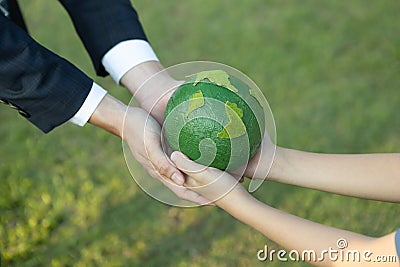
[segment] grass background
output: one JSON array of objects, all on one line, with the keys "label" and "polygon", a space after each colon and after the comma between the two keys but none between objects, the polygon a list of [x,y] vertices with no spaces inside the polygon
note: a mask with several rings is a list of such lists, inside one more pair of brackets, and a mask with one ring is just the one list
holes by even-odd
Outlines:
[{"label": "grass background", "polygon": [[[165,66],[193,60],[209,60],[228,64],[244,72],[258,84],[267,98],[275,116],[279,145],[287,147],[318,152],[343,153],[399,152],[400,114],[400,26],[398,22],[400,7],[399,0],[300,1],[256,0],[239,1],[223,0],[182,1],[136,0],[134,2],[151,43]],[[1,265],[10,266],[263,266],[282,266],[279,262],[259,263],[255,253],[266,245],[277,250],[277,245],[217,208],[209,207],[185,209],[167,206],[154,200],[141,191],[131,178],[124,161],[120,140],[90,125],[80,128],[66,123],[46,136],[6,106],[0,106],[0,182],[0,239]],[[351,198],[268,182],[255,193],[256,197],[277,208],[317,222],[374,236],[384,235],[399,227],[400,205]],[[91,76],[95,76],[88,57],[74,31],[68,16],[57,1],[21,0],[21,4],[32,35],[42,44],[71,61]],[[131,98],[125,90],[114,85],[110,78],[94,78],[115,96],[127,102]],[[308,266],[304,263],[287,263],[292,266]]]}]

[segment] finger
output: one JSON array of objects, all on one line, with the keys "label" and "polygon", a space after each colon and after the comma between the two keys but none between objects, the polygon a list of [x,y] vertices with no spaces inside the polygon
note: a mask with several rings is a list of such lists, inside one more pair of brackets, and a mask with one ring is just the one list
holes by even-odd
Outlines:
[{"label": "finger", "polygon": [[170,156],[173,152],[172,148],[170,146],[166,140],[166,138],[167,137],[163,136],[162,141],[162,148],[163,146],[165,153],[166,151],[166,155]]},{"label": "finger", "polygon": [[211,201],[199,194],[193,191],[186,189],[187,190],[183,192],[181,196],[181,198],[198,204],[203,206],[204,205],[215,206],[215,204]]},{"label": "finger", "polygon": [[244,181],[244,177],[240,174],[230,173],[228,173],[232,176],[237,180],[242,183]]},{"label": "finger", "polygon": [[204,205],[215,206],[215,204],[206,198],[195,192],[186,188],[178,186],[167,181],[163,179],[159,179],[162,183],[174,193],[181,199],[189,201],[200,205]]},{"label": "finger", "polygon": [[185,181],[185,179],[181,172],[178,170],[170,163],[165,155],[162,150],[160,146],[156,146],[158,147],[151,147],[148,149],[149,159],[151,162],[156,171],[162,176],[170,179],[178,185],[183,185]]},{"label": "finger", "polygon": [[191,160],[185,155],[178,151],[176,151],[171,154],[171,159],[174,163],[178,169],[179,169],[185,173],[194,177],[198,176],[199,173],[202,173],[203,176],[205,171],[210,169],[206,167]]}]

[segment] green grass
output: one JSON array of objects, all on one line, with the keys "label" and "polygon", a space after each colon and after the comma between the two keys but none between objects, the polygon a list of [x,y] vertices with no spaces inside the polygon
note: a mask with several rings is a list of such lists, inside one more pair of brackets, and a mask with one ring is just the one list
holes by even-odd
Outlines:
[{"label": "green grass", "polygon": [[[400,2],[396,0],[304,1],[265,1],[259,0],[237,1],[224,0],[182,1],[136,0],[135,4],[147,34],[164,65],[168,66],[191,60],[210,60],[228,64],[244,72],[256,82],[267,97],[275,116],[279,145],[288,147],[319,152],[344,153],[399,152],[400,114],[399,110],[400,96],[400,25],[397,20]],[[0,246],[2,265],[7,266],[265,266],[282,266],[279,262],[259,263],[255,253],[266,244],[274,248],[280,248],[254,230],[235,220],[229,215],[214,207],[182,209],[165,205],[154,200],[141,191],[131,178],[124,161],[120,140],[92,126],[81,128],[67,124],[47,135],[43,134],[6,106],[0,106],[0,153]],[[269,182],[263,185],[255,194],[260,200],[285,211],[322,223],[374,236],[386,234],[399,227],[400,205],[355,199]],[[65,12],[56,1],[21,1],[32,34],[40,42],[71,61],[94,78],[94,74],[89,59],[77,37]],[[112,94],[127,102],[130,94],[114,85],[110,78],[96,78],[97,82],[109,89]],[[292,263],[291,266],[308,266],[303,263]]]}]

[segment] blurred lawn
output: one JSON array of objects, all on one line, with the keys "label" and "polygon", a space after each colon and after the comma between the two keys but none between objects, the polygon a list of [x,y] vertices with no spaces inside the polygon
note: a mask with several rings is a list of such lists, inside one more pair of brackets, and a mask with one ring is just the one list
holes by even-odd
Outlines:
[{"label": "blurred lawn", "polygon": [[[165,66],[192,60],[207,60],[221,62],[232,66],[247,74],[262,88],[274,112],[278,135],[278,143],[282,146],[319,152],[342,153],[399,152],[400,114],[400,26],[398,22],[400,7],[399,0],[300,1],[256,0],[239,1],[223,0],[182,1],[136,0],[135,4],[149,38]],[[0,135],[1,145],[0,178],[0,246],[2,265],[7,266],[265,266],[282,266],[279,262],[259,263],[255,253],[266,244],[276,249],[280,248],[261,235],[215,207],[183,209],[167,206],[154,200],[141,191],[133,181],[125,165],[120,140],[91,126],[81,128],[67,124],[45,136],[6,106],[0,106]],[[254,194],[260,199],[282,210],[322,223],[374,236],[383,235],[399,227],[400,205],[351,198],[268,182]],[[88,57],[74,31],[66,13],[56,1],[37,0],[33,1],[21,0],[31,33],[38,41],[71,61],[94,78],[94,74]],[[129,102],[129,93],[114,85],[110,78],[95,78],[98,82],[110,90],[111,94]],[[308,266],[303,263],[292,263],[291,266]]]}]

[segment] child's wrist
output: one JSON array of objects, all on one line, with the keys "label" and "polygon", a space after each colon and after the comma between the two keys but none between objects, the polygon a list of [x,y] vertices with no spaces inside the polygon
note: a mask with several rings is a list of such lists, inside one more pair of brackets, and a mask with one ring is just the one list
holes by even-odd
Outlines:
[{"label": "child's wrist", "polygon": [[269,172],[268,177],[265,178],[265,180],[277,181],[283,176],[283,172],[289,167],[287,163],[287,154],[289,150],[285,148],[277,146],[273,162],[271,166],[271,168]]},{"label": "child's wrist", "polygon": [[240,203],[245,203],[249,201],[253,198],[247,191],[245,188],[240,185],[237,185],[228,193],[224,196],[215,202],[220,207],[225,210],[229,210],[238,208],[242,204]]},{"label": "child's wrist", "polygon": [[247,194],[243,194],[239,197],[236,198],[228,203],[224,203],[224,205],[220,206],[223,209],[234,217],[242,221],[253,216],[254,212],[254,207],[258,205],[259,205],[259,201],[250,194],[247,191]]}]

